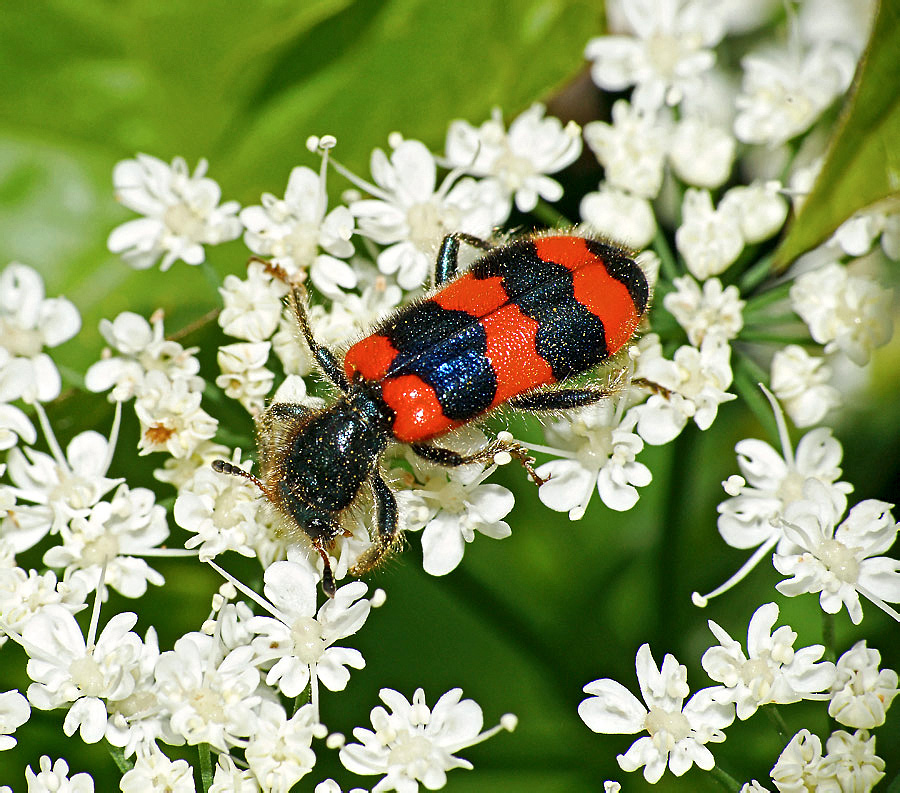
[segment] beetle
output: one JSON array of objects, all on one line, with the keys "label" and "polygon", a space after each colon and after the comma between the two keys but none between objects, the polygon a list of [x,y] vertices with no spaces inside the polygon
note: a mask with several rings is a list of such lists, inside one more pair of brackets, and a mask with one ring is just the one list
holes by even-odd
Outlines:
[{"label": "beetle", "polygon": [[[562,411],[595,403],[611,392],[598,386],[563,388],[556,385],[595,367],[623,348],[634,335],[649,303],[648,279],[629,253],[602,240],[568,234],[533,234],[498,245],[461,232],[445,236],[436,259],[433,293],[393,312],[347,350],[342,362],[312,335],[303,288],[295,286],[287,299],[302,335],[320,369],[341,393],[334,403],[320,410],[285,402],[272,404],[257,420],[260,479],[221,459],[212,463],[217,472],[248,478],[286,518],[306,535],[324,562],[322,589],[331,597],[336,589],[327,551],[342,532],[341,518],[368,486],[374,499],[376,520],[373,543],[349,572],[358,577],[379,564],[399,541],[401,531],[396,498],[379,470],[380,458],[390,443],[406,443],[420,458],[447,467],[490,461],[503,451],[520,461],[536,484],[542,483],[525,448],[512,440],[498,439],[468,456],[432,443],[434,439],[503,405],[522,411]],[[458,273],[461,242],[482,252],[465,272]]]}]

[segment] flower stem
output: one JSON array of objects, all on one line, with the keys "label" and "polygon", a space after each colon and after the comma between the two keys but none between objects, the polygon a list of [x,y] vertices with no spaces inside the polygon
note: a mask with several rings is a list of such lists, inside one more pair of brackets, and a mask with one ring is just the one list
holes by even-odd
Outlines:
[{"label": "flower stem", "polygon": [[740,790],[741,785],[736,779],[716,765],[710,771],[710,773],[715,780],[727,790],[736,793]]},{"label": "flower stem", "polygon": [[215,268],[208,259],[205,259],[201,262],[200,267],[207,281],[212,288],[213,294],[218,297],[218,289],[222,284],[222,280]]},{"label": "flower stem", "polygon": [[740,336],[741,341],[764,343],[772,343],[780,345],[796,344],[802,346],[808,346],[819,347],[807,334],[793,334],[752,330],[745,327]]},{"label": "flower stem", "polygon": [[785,745],[789,742],[791,737],[790,732],[781,714],[776,705],[772,704],[762,708],[774,726],[779,736]]},{"label": "flower stem", "polygon": [[198,744],[198,750],[200,766],[200,770],[202,791],[206,793],[212,785],[213,777],[210,745],[205,742]]},{"label": "flower stem", "polygon": [[824,660],[834,662],[836,658],[835,617],[831,614],[822,611],[823,621],[823,641],[825,648]]},{"label": "flower stem", "polygon": [[660,269],[665,278],[670,281],[681,275],[677,266],[674,254],[662,230],[658,230],[652,244],[652,249],[656,252],[660,259]]},{"label": "flower stem", "polygon": [[539,199],[535,207],[530,213],[540,221],[550,228],[568,228],[574,225],[571,221],[554,207],[542,199]]},{"label": "flower stem", "polygon": [[754,289],[768,277],[772,270],[772,264],[775,256],[771,254],[760,259],[754,264],[744,271],[739,280],[739,288],[742,295],[746,294]]},{"label": "flower stem", "polygon": [[[749,298],[744,312],[745,322],[749,315],[755,315],[774,304],[787,300],[792,282],[786,282],[753,296]],[[794,314],[795,320],[800,318]]]},{"label": "flower stem", "polygon": [[133,763],[124,757],[124,749],[110,745],[109,744],[108,750],[116,766],[120,772],[123,775],[133,767]]}]

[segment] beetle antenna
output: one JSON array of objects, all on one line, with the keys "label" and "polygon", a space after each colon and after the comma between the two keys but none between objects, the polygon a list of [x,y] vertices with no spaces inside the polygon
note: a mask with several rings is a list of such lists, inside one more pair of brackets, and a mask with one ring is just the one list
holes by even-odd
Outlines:
[{"label": "beetle antenna", "polygon": [[249,481],[253,484],[273,503],[277,503],[268,487],[257,477],[230,462],[216,458],[211,464],[211,468],[219,473],[241,477]]}]

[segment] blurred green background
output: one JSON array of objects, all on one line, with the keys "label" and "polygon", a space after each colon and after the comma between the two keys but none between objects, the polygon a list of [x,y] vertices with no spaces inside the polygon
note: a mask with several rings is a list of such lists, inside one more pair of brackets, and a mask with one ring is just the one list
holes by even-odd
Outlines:
[{"label": "blurred green background", "polygon": [[[282,194],[291,167],[318,163],[304,148],[309,134],[337,135],[337,158],[367,176],[369,152],[396,129],[440,152],[448,122],[459,117],[478,124],[499,104],[508,120],[536,100],[549,101],[557,113],[583,122],[603,111],[603,99],[585,88],[583,46],[604,29],[601,3],[536,0],[461,2],[449,7],[426,0],[197,1],[65,2],[6,3],[0,24],[0,262],[19,260],[43,273],[49,295],[65,294],[82,312],[84,331],[54,353],[71,386],[100,353],[99,319],[129,309],[145,315],[162,306],[169,333],[185,326],[219,302],[203,270],[176,263],[170,272],[131,272],[105,249],[107,234],[131,215],[112,200],[111,173],[114,163],[142,151],[167,160],[181,154],[192,168],[204,156],[225,197],[253,205],[264,191]],[[725,547],[714,528],[721,481],[736,470],[734,442],[764,432],[743,405],[730,402],[707,434],[688,429],[674,444],[641,453],[655,478],[634,510],[619,516],[595,502],[577,524],[543,507],[518,469],[501,470],[494,479],[517,492],[512,538],[498,543],[479,536],[454,574],[436,580],[421,572],[419,538],[370,583],[387,589],[388,602],[351,641],[368,661],[342,694],[323,693],[322,717],[333,731],[366,725],[380,686],[394,687],[409,697],[421,685],[430,703],[454,685],[483,705],[487,727],[509,710],[520,716],[519,730],[461,752],[477,769],[451,773],[448,790],[472,793],[499,790],[542,793],[601,790],[603,779],[620,779],[626,791],[648,788],[639,775],[624,775],[614,760],[635,738],[592,734],[576,715],[584,683],[611,676],[635,691],[634,652],[649,640],[658,663],[668,651],[688,666],[692,689],[708,685],[698,659],[712,639],[704,620],[711,617],[742,641],[753,609],[775,597],[776,573],[765,562],[745,582],[701,613],[690,604],[691,590],[709,591],[740,565],[746,554]],[[825,175],[786,244],[783,260],[826,236],[850,211],[890,192],[898,167],[898,11],[890,4],[883,14],[860,101],[835,125],[839,140]],[[856,484],[856,497],[896,501],[900,468],[899,352],[897,343],[877,354],[872,385],[849,404],[835,431],[845,446],[845,478]],[[197,562],[160,562],[168,584],[136,603],[112,596],[101,621],[119,610],[138,610],[140,633],[155,624],[164,650],[186,631],[199,628],[220,579]],[[92,772],[99,791],[118,789],[116,769],[102,745],[89,747],[61,735],[61,714],[35,712],[14,750],[0,754],[0,782],[24,791],[22,769],[45,753],[67,758],[72,770]],[[712,748],[722,766],[742,781],[765,778],[781,747],[764,715],[730,727],[727,742]],[[75,392],[49,409],[61,442],[91,425],[106,433],[112,416],[104,397]],[[865,603],[866,620],[855,630],[843,614],[836,619],[841,650],[864,635],[892,668],[900,668],[898,626]],[[128,409],[112,476],[127,472],[132,485],[149,485],[156,459],[129,460],[139,429]],[[821,617],[814,598],[778,599],[802,646],[821,641]],[[207,251],[218,277],[243,272],[247,251],[238,241]],[[878,750],[895,774],[900,768],[900,721],[895,710],[878,734]],[[9,642],[0,652],[2,688],[27,687],[22,652]],[[821,705],[807,703],[782,709],[790,729],[828,730]],[[251,422],[241,408],[217,403],[207,406],[236,437],[250,438]],[[315,782],[333,774],[347,788],[355,782],[323,748],[316,770],[296,788],[311,791]],[[667,774],[656,790],[715,790],[712,778],[695,770],[679,781]],[[183,341],[203,347],[204,374],[214,376],[216,328],[206,328]],[[597,184],[599,167],[587,158],[569,176],[573,194]],[[227,556],[222,563],[249,583],[260,578],[253,563]],[[514,431],[537,440],[536,429],[511,421]],[[173,522],[172,547],[184,540]],[[39,567],[40,552],[22,561]]]}]

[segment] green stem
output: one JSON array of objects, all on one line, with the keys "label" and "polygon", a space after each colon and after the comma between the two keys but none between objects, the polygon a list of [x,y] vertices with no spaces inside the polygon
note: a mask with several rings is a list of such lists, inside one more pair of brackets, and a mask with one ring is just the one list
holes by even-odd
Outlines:
[{"label": "green stem", "polygon": [[198,744],[202,792],[206,793],[211,787],[213,780],[212,762],[211,757],[210,745],[206,742]]},{"label": "green stem", "polygon": [[775,255],[770,255],[763,258],[745,270],[739,280],[739,287],[741,294],[745,294],[751,291],[768,277],[772,271],[772,266]]},{"label": "green stem", "polygon": [[823,640],[825,648],[824,660],[834,662],[837,656],[836,651],[835,620],[835,615],[827,613],[823,611]]},{"label": "green stem", "polygon": [[742,786],[735,778],[720,768],[716,764],[710,771],[710,773],[715,780],[724,788],[733,793],[737,793]]},{"label": "green stem", "polygon": [[311,680],[307,687],[294,699],[292,715],[297,713],[299,709],[310,701],[311,691]]},{"label": "green stem", "polygon": [[549,228],[569,228],[573,226],[573,222],[561,213],[554,207],[542,199],[539,199],[537,204],[530,214],[532,215]]},{"label": "green stem", "polygon": [[661,273],[667,280],[671,281],[682,274],[677,266],[675,256],[663,231],[659,228],[651,246],[660,258],[660,267]]},{"label": "green stem", "polygon": [[748,314],[745,311],[744,318],[744,327],[762,327],[769,328],[773,326],[791,324],[797,324],[799,320],[796,314],[792,311],[775,314],[767,314],[761,311]]},{"label": "green stem", "polygon": [[693,460],[700,431],[690,422],[669,446],[670,454],[667,464],[668,478],[662,516],[663,537],[657,544],[656,557],[653,562],[655,569],[655,622],[652,633],[656,643],[663,641],[665,636],[678,635],[684,618],[683,604],[691,603],[685,593],[691,591],[683,587],[679,574],[681,566],[678,562],[683,549],[685,521],[685,493],[690,492],[690,466],[683,461]]},{"label": "green stem", "polygon": [[761,343],[771,343],[781,345],[796,344],[802,346],[819,346],[807,335],[795,335],[762,331],[757,331],[744,329],[739,336],[741,341]]},{"label": "green stem", "polygon": [[767,383],[768,375],[751,359],[745,355],[740,355],[735,362],[733,388],[743,400],[756,417],[759,422],[769,433],[771,437],[778,438],[778,433],[774,417],[770,406],[759,387],[759,383]]},{"label": "green stem", "polygon": [[791,735],[788,727],[776,705],[771,704],[764,707],[763,709],[767,716],[773,724],[779,736],[785,745],[790,741]]},{"label": "green stem", "polygon": [[222,283],[222,281],[218,273],[209,260],[210,259],[205,258],[200,267],[207,281],[212,288],[214,294],[218,297],[218,290]]},{"label": "green stem", "polygon": [[133,767],[133,763],[124,757],[124,749],[109,745],[108,750],[116,765],[119,771],[123,775]]},{"label": "green stem", "polygon": [[793,282],[786,282],[750,298],[744,311],[744,316],[752,314],[775,303],[788,299],[790,288]]}]

